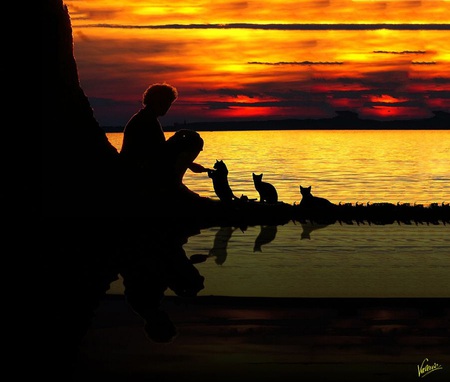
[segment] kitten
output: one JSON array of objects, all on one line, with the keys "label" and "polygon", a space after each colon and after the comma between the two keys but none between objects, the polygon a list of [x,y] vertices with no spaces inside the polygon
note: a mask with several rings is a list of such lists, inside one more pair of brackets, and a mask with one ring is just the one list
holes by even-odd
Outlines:
[{"label": "kitten", "polygon": [[221,160],[217,160],[213,166],[214,170],[208,170],[208,176],[212,179],[214,191],[221,201],[228,202],[237,199],[232,190],[229,184],[228,179],[228,170],[226,164]]},{"label": "kitten", "polygon": [[262,181],[263,174],[255,175],[257,174],[253,173],[253,179],[255,188],[258,192],[260,197],[260,202],[275,203],[279,202],[278,201],[278,195],[276,189],[272,184],[265,182]]},{"label": "kitten", "polygon": [[302,199],[300,203],[300,206],[310,208],[320,208],[333,207],[336,205],[324,198],[320,197],[316,197],[311,194],[311,186],[307,187],[302,187],[300,184],[300,190],[302,197]]}]

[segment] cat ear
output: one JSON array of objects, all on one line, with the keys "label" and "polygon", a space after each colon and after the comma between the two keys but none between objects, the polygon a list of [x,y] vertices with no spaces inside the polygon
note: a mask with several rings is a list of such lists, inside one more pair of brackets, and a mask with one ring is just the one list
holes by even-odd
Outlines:
[{"label": "cat ear", "polygon": [[300,184],[300,190],[303,190],[304,189]]},{"label": "cat ear", "polygon": [[311,186],[310,186],[306,188],[309,190],[311,190]]}]

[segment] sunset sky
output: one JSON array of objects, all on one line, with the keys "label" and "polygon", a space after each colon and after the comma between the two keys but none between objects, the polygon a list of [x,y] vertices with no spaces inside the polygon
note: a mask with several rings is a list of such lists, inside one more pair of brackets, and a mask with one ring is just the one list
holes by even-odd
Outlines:
[{"label": "sunset sky", "polygon": [[450,111],[450,0],[425,0],[421,1],[379,0],[214,1],[192,0],[167,2],[143,0],[118,1],[112,0],[65,0],[72,22],[75,54],[82,88],[90,101],[97,119],[102,126],[122,126],[141,106],[142,93],[150,83],[167,82],[178,88],[179,98],[161,122],[166,125],[183,122],[301,118],[327,118],[335,116],[335,110],[349,110],[357,112],[361,118],[387,119],[426,118],[432,116],[432,110]]}]

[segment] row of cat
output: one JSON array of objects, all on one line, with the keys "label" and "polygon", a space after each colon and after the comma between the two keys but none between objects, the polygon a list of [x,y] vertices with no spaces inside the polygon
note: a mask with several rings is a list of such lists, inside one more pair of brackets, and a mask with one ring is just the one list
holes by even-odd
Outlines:
[{"label": "row of cat", "polygon": [[[246,199],[244,195],[240,198],[236,197],[229,184],[228,179],[228,170],[226,165],[223,160],[216,160],[212,170],[208,170],[208,176],[212,179],[214,191],[220,200],[225,202],[229,202],[233,200]],[[264,174],[258,174],[252,173],[254,186],[259,195],[259,201],[272,204],[278,202],[278,194],[274,185],[268,182],[262,180]],[[316,197],[311,194],[311,186],[307,187],[300,186],[300,190],[302,197],[301,206],[316,207],[321,207],[334,206],[334,204],[324,198]]]}]

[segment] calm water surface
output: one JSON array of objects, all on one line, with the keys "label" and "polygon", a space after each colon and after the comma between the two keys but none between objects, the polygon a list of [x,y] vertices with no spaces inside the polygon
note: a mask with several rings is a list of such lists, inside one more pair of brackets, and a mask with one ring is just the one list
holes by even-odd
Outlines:
[{"label": "calm water surface", "polygon": [[[450,227],[442,225],[345,225],[314,226],[291,222],[284,226],[252,226],[244,230],[234,227],[212,227],[191,238],[184,247],[188,256],[199,253],[209,255],[207,261],[196,266],[205,278],[205,288],[199,295],[261,296],[278,297],[450,297]],[[216,159],[223,159],[229,168],[229,183],[237,195],[245,194],[251,198],[258,197],[252,182],[252,172],[264,174],[264,179],[276,186],[281,200],[290,203],[300,202],[299,185],[312,186],[314,195],[326,197],[334,202],[396,202],[423,203],[450,201],[450,131],[259,131],[255,132],[201,132],[206,146],[197,161],[211,168]],[[188,173],[184,182],[201,195],[215,198],[211,180],[206,175]],[[108,133],[109,140],[120,149],[122,133]],[[111,293],[124,293],[120,280],[111,287]]]},{"label": "calm water surface", "polygon": [[[225,251],[220,247],[214,248],[215,239],[221,234],[219,227],[206,230],[199,235],[191,238],[185,248],[188,255],[196,253],[208,253],[212,256],[196,267],[205,277],[205,289],[201,294],[248,296],[295,297],[441,297],[450,297],[450,228],[443,226],[412,226],[400,225],[373,226],[365,225],[357,226],[336,224],[324,227],[302,225],[292,223],[276,227],[250,227],[244,232],[238,229],[233,230]],[[260,247],[260,252],[254,249],[259,247],[258,242],[263,242],[273,239]]]},{"label": "calm water surface", "polygon": [[[277,188],[280,200],[290,204],[300,201],[299,186],[312,186],[312,194],[325,197],[335,203],[344,202],[360,203],[373,202],[402,202],[428,204],[434,202],[450,202],[450,131],[298,131],[211,132],[200,132],[206,144],[196,161],[208,167],[213,167],[216,160],[223,160],[228,167],[230,185],[237,196],[244,194],[251,198],[259,197],[253,185],[252,173],[264,173],[263,180],[271,183]],[[216,198],[211,181],[206,174],[194,174],[188,171],[183,182],[200,195]],[[123,133],[107,133],[108,137],[114,146],[120,150]],[[174,133],[165,133],[168,137]]]}]

